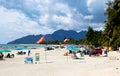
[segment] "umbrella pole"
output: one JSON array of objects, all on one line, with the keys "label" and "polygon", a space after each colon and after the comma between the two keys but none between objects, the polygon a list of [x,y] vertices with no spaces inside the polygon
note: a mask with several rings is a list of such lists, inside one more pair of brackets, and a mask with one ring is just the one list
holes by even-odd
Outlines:
[{"label": "umbrella pole", "polygon": [[67,62],[68,60],[68,54],[67,56]]},{"label": "umbrella pole", "polygon": [[45,50],[45,61],[47,64],[47,59],[46,52],[46,48]]}]

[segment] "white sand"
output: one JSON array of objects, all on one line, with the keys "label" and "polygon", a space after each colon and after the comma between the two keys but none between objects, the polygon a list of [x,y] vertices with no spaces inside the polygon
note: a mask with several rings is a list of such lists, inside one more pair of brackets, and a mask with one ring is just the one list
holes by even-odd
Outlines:
[{"label": "white sand", "polygon": [[[83,60],[82,59],[76,60],[71,58],[71,56],[63,56],[63,55],[66,50],[67,49],[56,49],[52,51],[47,51],[46,54],[47,55],[46,58],[47,58],[45,61],[45,53],[44,48],[40,48],[42,49],[37,49],[31,50],[31,54],[30,56],[34,57],[35,53],[40,53],[40,63],[38,64],[25,64],[24,61],[24,57],[25,59],[26,55],[17,55],[15,54],[15,58],[7,59],[9,58],[3,58],[6,60],[0,60],[0,76],[120,76],[120,60],[117,60],[118,58],[120,59],[120,53],[114,52],[109,52],[109,57],[93,57],[85,56]],[[16,52],[16,51],[12,51],[12,53],[17,53]]]}]

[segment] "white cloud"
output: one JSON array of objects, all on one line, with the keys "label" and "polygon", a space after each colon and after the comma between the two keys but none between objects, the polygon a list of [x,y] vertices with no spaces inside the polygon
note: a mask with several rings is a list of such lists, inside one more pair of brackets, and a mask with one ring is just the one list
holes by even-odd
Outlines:
[{"label": "white cloud", "polygon": [[[87,0],[87,5],[89,12],[94,13],[98,12],[97,13],[99,12],[99,10],[104,10],[104,9],[106,5],[106,2],[109,0]],[[105,11],[100,11],[102,12],[103,12]]]},{"label": "white cloud", "polygon": [[62,12],[60,13],[65,13],[66,14],[71,12],[71,11],[70,7],[66,4],[60,3],[56,3],[54,7],[55,7],[54,10],[57,11]]},{"label": "white cloud", "polygon": [[93,19],[94,16],[92,15],[91,15],[84,16],[84,19],[88,19],[89,20]]},{"label": "white cloud", "polygon": [[92,4],[93,3],[97,0],[87,0],[87,5],[89,8]]},{"label": "white cloud", "polygon": [[42,15],[39,20],[40,23],[42,24],[46,24],[48,21],[49,15],[47,14],[43,15]]},{"label": "white cloud", "polygon": [[[0,7],[0,20],[1,22],[0,23],[3,24],[8,24],[9,22],[12,23],[10,22],[15,22],[17,19],[18,21],[19,13],[15,12],[12,10],[9,11],[2,7]],[[8,13],[11,12],[13,13]]]},{"label": "white cloud", "polygon": [[[0,34],[2,35],[1,40],[2,43],[6,43],[12,40],[28,35],[35,34],[42,34],[40,33],[45,34],[51,32],[51,29],[50,29],[45,26],[44,28],[42,25],[38,25],[38,23],[34,21],[31,20],[23,14],[18,12],[14,10],[8,10],[2,7],[0,7],[0,17],[1,15],[0,19],[1,23],[0,21],[0,29],[1,27]],[[46,31],[43,30],[48,30]]]},{"label": "white cloud", "polygon": [[95,0],[87,0],[87,6],[89,11],[92,12],[94,10],[90,7],[97,1]]},{"label": "white cloud", "polygon": [[67,25],[71,24],[71,19],[69,17],[61,16],[54,15],[52,19],[53,19],[54,22],[65,24],[69,24]]}]

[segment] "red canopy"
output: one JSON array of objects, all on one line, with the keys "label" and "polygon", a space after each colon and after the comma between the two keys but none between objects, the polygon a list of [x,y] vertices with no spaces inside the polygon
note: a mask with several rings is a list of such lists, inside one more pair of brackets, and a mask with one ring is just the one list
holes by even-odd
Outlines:
[{"label": "red canopy", "polygon": [[44,42],[45,41],[45,37],[44,36],[42,37],[35,43],[39,44]]}]

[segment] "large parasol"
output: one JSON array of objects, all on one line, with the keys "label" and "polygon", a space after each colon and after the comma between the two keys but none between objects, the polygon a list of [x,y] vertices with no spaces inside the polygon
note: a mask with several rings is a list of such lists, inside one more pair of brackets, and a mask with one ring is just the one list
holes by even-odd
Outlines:
[{"label": "large parasol", "polygon": [[37,44],[44,43],[45,39],[45,37],[43,36],[36,42]]},{"label": "large parasol", "polygon": [[[35,43],[40,44],[45,42],[45,37],[43,36]],[[47,64],[47,61],[46,50],[45,51],[45,60]]]},{"label": "large parasol", "polygon": [[0,50],[0,52],[6,52],[4,53],[8,52],[12,52],[9,50]]}]

